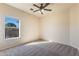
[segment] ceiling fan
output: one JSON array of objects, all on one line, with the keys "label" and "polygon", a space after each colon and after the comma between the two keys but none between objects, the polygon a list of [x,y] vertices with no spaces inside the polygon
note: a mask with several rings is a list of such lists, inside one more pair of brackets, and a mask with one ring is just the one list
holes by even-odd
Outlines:
[{"label": "ceiling fan", "polygon": [[37,12],[38,10],[41,14],[45,14],[42,12],[47,11],[52,11],[52,9],[46,9],[47,6],[51,4],[49,3],[41,3],[39,6],[35,4],[32,5],[38,8],[39,9],[35,10],[32,8],[29,9],[33,11],[33,12]]}]

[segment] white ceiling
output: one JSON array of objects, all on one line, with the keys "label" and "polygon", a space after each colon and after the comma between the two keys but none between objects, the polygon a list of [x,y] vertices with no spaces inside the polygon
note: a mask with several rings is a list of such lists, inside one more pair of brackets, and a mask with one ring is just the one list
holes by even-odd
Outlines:
[{"label": "white ceiling", "polygon": [[[29,13],[39,17],[42,17],[47,15],[51,13],[53,13],[59,11],[63,11],[61,10],[65,9],[63,10],[68,9],[74,5],[72,4],[66,4],[68,3],[62,4],[52,3],[45,8],[52,9],[52,11],[50,12],[47,11],[43,13],[45,14],[43,15],[38,12],[34,12],[29,9],[32,8],[36,10],[37,8],[32,5],[34,4],[30,3],[6,3],[9,5],[13,7],[15,7],[27,13]],[[38,3],[37,5],[39,5]]]}]

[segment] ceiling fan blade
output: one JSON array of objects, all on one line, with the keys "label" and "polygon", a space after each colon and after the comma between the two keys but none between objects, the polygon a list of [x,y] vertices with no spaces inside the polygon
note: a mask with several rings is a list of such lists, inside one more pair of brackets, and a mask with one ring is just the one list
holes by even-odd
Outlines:
[{"label": "ceiling fan blade", "polygon": [[44,7],[43,8],[47,7],[50,3],[46,3]]},{"label": "ceiling fan blade", "polygon": [[47,11],[53,11],[50,9],[43,9]]},{"label": "ceiling fan blade", "polygon": [[35,4],[32,5],[38,8],[41,8]]},{"label": "ceiling fan blade", "polygon": [[36,11],[32,11],[35,12],[40,11],[38,10],[34,10]]},{"label": "ceiling fan blade", "polygon": [[35,10],[31,8],[30,8],[30,10]]}]

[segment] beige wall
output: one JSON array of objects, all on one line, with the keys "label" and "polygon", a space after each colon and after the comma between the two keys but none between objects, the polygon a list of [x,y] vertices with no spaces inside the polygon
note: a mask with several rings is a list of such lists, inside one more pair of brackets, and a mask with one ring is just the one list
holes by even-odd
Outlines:
[{"label": "beige wall", "polygon": [[[41,19],[41,23],[42,29],[41,28],[42,34],[42,36],[40,36],[46,40],[50,41],[59,42],[64,44],[68,44],[69,46],[69,40],[70,42],[69,37],[69,9],[65,9],[63,8],[59,11],[53,11],[53,13],[44,17],[45,18]],[[58,9],[57,8],[57,10],[58,10]]]},{"label": "beige wall", "polygon": [[[0,4],[0,50],[6,48],[7,47],[11,47],[22,43],[31,41],[36,40],[39,38],[39,18],[37,18],[37,17],[32,15],[19,10],[15,8],[13,8],[4,4]],[[3,28],[4,22],[3,24],[4,19],[2,18],[5,16],[11,16],[18,17],[21,21],[21,38],[20,39],[6,40],[5,41],[3,34],[4,36],[4,26]]]},{"label": "beige wall", "polygon": [[79,4],[75,4],[71,9],[70,14],[70,44],[75,47],[79,49]]}]

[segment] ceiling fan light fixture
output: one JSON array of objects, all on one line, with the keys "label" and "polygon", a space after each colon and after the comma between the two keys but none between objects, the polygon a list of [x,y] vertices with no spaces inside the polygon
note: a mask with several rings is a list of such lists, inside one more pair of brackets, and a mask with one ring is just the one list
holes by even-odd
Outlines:
[{"label": "ceiling fan light fixture", "polygon": [[38,13],[43,15],[45,13],[41,11],[41,10],[39,11],[38,12]]},{"label": "ceiling fan light fixture", "polygon": [[42,12],[38,11],[39,14],[42,14],[40,13]]},{"label": "ceiling fan light fixture", "polygon": [[43,12],[44,12],[44,9],[40,10]]}]

